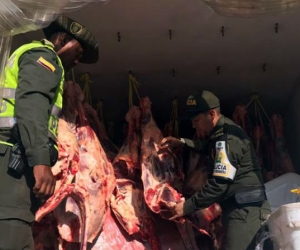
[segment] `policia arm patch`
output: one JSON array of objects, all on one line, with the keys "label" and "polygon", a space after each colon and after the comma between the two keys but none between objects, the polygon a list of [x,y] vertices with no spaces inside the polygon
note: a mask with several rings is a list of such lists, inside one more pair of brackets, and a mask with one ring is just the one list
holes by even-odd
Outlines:
[{"label": "policia arm patch", "polygon": [[213,173],[213,177],[226,180],[233,181],[235,177],[237,169],[230,163],[226,150],[226,142],[224,141],[217,141],[216,144],[216,153],[214,167]]}]

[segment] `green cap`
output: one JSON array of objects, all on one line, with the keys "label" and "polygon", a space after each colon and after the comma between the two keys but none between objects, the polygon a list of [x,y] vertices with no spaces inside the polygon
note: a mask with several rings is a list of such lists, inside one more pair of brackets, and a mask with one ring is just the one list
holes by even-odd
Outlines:
[{"label": "green cap", "polygon": [[72,19],[62,15],[55,20],[47,27],[43,29],[45,35],[48,40],[54,32],[65,32],[76,39],[81,45],[83,49],[83,55],[79,62],[84,63],[91,64],[98,61],[98,44],[95,38],[91,32],[85,27]]},{"label": "green cap", "polygon": [[199,114],[215,108],[219,107],[220,105],[219,99],[212,93],[204,90],[204,91],[189,95],[186,101],[185,106],[185,112],[183,116],[178,119],[182,120],[186,120],[194,118],[195,116]]}]

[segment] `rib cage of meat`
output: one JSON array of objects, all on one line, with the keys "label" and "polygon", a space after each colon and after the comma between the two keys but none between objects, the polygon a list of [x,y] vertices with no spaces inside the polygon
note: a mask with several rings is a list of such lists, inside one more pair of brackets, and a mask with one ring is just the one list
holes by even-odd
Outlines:
[{"label": "rib cage of meat", "polygon": [[65,240],[71,242],[81,242],[81,249],[87,248],[87,242],[92,242],[99,233],[102,227],[105,213],[109,205],[111,194],[115,186],[115,179],[113,169],[111,164],[107,159],[105,154],[94,132],[89,126],[85,126],[78,128],[74,134],[75,129],[72,129],[62,118],[59,123],[58,143],[59,149],[59,160],[53,168],[53,170],[58,179],[56,191],[38,211],[36,214],[36,221],[38,221],[45,215],[54,210],[54,213],[58,223],[58,229],[61,237]]},{"label": "rib cage of meat", "polygon": [[[77,137],[79,148],[79,170],[76,175],[75,180],[75,184],[85,189],[89,195],[84,202],[88,207],[86,214],[86,218],[88,219],[87,228],[87,238],[88,242],[92,242],[99,233],[102,227],[104,219],[104,215],[109,206],[109,200],[115,185],[115,179],[111,163],[107,159],[105,153],[92,129],[88,126],[85,126],[77,128]],[[68,198],[65,204],[63,204],[55,211],[59,224],[59,231],[63,239],[70,242],[79,242],[80,234],[79,228],[83,228],[84,223],[80,218],[80,210],[74,202],[73,200]],[[76,227],[73,225],[79,225]]]}]

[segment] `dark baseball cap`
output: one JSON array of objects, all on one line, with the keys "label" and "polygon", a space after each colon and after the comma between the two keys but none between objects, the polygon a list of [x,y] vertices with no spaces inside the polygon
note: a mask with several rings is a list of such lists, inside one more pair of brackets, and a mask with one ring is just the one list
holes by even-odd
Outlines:
[{"label": "dark baseball cap", "polygon": [[98,44],[95,38],[91,32],[85,27],[72,19],[62,15],[55,20],[47,27],[43,29],[43,31],[47,39],[49,39],[53,33],[60,32],[64,32],[68,34],[78,41],[81,45],[83,49],[83,55],[80,60],[81,63],[85,63],[90,64],[94,63],[98,61]]},{"label": "dark baseball cap", "polygon": [[218,97],[217,97],[212,93],[208,91],[204,90],[205,91],[198,92],[194,94],[189,95],[186,101],[185,105],[185,109],[184,113],[182,117],[179,117],[179,120],[187,120],[191,119],[197,115],[201,113],[206,112],[211,109],[215,108],[220,107],[220,103]]}]

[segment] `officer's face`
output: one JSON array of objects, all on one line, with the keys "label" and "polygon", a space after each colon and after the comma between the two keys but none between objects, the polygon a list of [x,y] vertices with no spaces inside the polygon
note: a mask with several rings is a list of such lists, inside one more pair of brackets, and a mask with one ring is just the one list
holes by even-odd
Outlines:
[{"label": "officer's face", "polygon": [[77,40],[73,39],[72,40],[65,44],[57,53],[62,61],[62,63],[66,72],[67,72],[71,69],[78,64],[79,61],[83,54],[83,49],[79,42]]},{"label": "officer's face", "polygon": [[208,112],[199,114],[192,119],[191,118],[193,128],[197,129],[196,130],[197,136],[200,138],[204,138],[202,139],[208,138],[211,132],[214,127],[213,118],[213,116],[209,110]]}]

